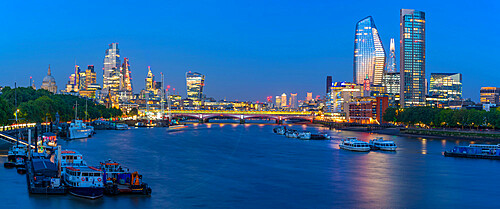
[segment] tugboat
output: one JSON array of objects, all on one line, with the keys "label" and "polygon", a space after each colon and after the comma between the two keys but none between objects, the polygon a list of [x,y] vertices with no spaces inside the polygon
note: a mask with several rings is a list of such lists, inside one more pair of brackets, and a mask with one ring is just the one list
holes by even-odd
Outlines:
[{"label": "tugboat", "polygon": [[141,194],[146,195],[150,195],[152,191],[148,184],[142,182],[142,175],[140,175],[136,172],[130,173],[128,168],[122,166],[118,163],[112,160],[108,160],[100,163],[100,169],[104,170],[105,188],[105,194],[114,195],[125,193]]},{"label": "tugboat", "polygon": [[397,145],[393,142],[395,141],[384,140],[383,137],[378,137],[369,141],[369,145],[372,150],[392,151],[396,151],[397,147]]},{"label": "tugboat", "polygon": [[16,166],[16,159],[18,158],[22,158],[24,161],[26,158],[26,146],[17,143],[17,144],[13,146],[9,149],[8,154],[7,162],[4,163],[4,167],[9,168],[17,167]]},{"label": "tugboat", "polygon": [[102,170],[89,166],[85,167],[80,167],[76,168],[72,167],[66,167],[65,172],[63,176],[63,181],[68,188],[70,194],[75,196],[80,197],[91,199],[97,199],[102,197],[104,193],[103,174]]},{"label": "tugboat", "polygon": [[370,151],[370,147],[368,143],[363,141],[359,141],[356,137],[349,137],[346,139],[342,139],[340,144],[339,145],[340,148],[343,149],[353,151],[364,152],[368,152]]}]

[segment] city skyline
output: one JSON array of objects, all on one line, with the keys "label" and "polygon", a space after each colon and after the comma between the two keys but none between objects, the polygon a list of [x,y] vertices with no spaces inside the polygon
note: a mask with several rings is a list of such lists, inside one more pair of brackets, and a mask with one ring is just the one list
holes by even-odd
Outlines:
[{"label": "city skyline", "polygon": [[[67,20],[55,19],[62,13],[55,11],[46,17],[40,17],[42,22],[54,22],[47,28],[56,31],[27,39],[25,36],[11,37],[23,31],[40,28],[32,25],[13,26],[11,34],[4,35],[6,40],[13,39],[4,45],[8,49],[0,54],[0,68],[7,73],[0,81],[1,86],[12,86],[13,80],[17,81],[20,86],[28,86],[29,77],[32,76],[38,89],[47,71],[47,65],[51,64],[52,74],[61,89],[73,69],[75,58],[79,66],[94,65],[98,74],[98,83],[103,84],[101,72],[103,52],[108,44],[116,42],[120,43],[121,52],[130,58],[134,90],[136,92],[144,87],[143,80],[148,65],[154,67],[156,73],[164,72],[166,83],[179,90],[180,95],[185,95],[185,71],[196,71],[208,76],[206,95],[217,99],[264,100],[267,96],[278,95],[283,92],[298,92],[298,99],[303,99],[308,91],[315,95],[324,95],[324,76],[333,75],[333,81],[352,81],[352,32],[354,24],[363,17],[372,16],[377,20],[377,27],[386,51],[390,38],[399,38],[399,10],[404,7],[426,12],[431,19],[427,29],[427,73],[447,73],[455,72],[463,74],[463,97],[479,101],[479,90],[481,86],[499,86],[497,75],[485,76],[491,72],[485,70],[484,74],[476,73],[478,68],[487,69],[488,60],[493,60],[492,55],[466,57],[458,52],[460,48],[445,43],[450,39],[466,41],[476,50],[486,50],[486,46],[480,46],[478,35],[465,30],[473,20],[463,21],[457,36],[443,37],[437,34],[444,33],[441,27],[447,23],[446,15],[470,8],[466,6],[451,5],[445,8],[437,8],[447,3],[435,5],[417,4],[412,5],[395,3],[389,7],[358,8],[348,5],[335,6],[324,2],[324,7],[337,11],[342,6],[350,14],[345,17],[329,14],[318,5],[309,5],[317,14],[305,12],[304,20],[278,9],[286,14],[282,17],[270,17],[273,22],[289,17],[289,21],[279,22],[278,29],[269,38],[263,35],[271,28],[269,24],[263,24],[263,28],[257,28],[252,23],[250,29],[256,29],[253,37],[242,34],[248,30],[239,27],[236,31],[226,28],[220,32],[221,38],[215,38],[215,34],[193,35],[184,39],[167,33],[164,38],[154,34],[166,29],[148,23],[143,26],[137,21],[121,16],[121,20],[134,28],[149,27],[150,33],[135,34],[118,30],[99,37],[84,33],[84,28],[69,27],[69,31],[80,31],[66,37],[54,34],[67,24]],[[224,25],[222,19],[232,15],[243,18],[219,5],[209,5],[209,8],[221,7],[223,12],[220,16],[214,17],[204,13],[199,14],[220,20],[210,25],[220,29]],[[192,26],[184,30],[176,30],[181,34],[202,30],[204,27],[184,16],[181,23]],[[475,22],[474,27],[486,27],[488,19],[488,12],[473,12],[466,18],[481,19],[483,22]],[[100,17],[95,17],[82,26],[95,31],[99,35],[105,31],[100,25],[92,26]],[[292,28],[293,21],[299,21],[298,28],[311,30],[303,33]],[[168,24],[177,29],[181,29],[178,24],[170,22],[171,17],[155,14],[168,20]],[[278,5],[271,4],[269,9],[261,8],[257,12],[269,12],[273,9],[277,9]],[[23,53],[28,45],[38,52],[31,54]],[[295,11],[299,10],[297,3],[284,6]],[[236,10],[248,13],[242,5],[232,5]],[[320,17],[327,17],[318,23],[309,22]],[[244,40],[255,44],[255,46],[239,43]],[[175,5],[176,8],[186,9],[186,5]],[[399,43],[396,43],[396,53],[399,54]],[[23,62],[21,58],[30,60],[30,64]],[[277,34],[283,36],[282,40],[277,40]],[[27,12],[35,9],[28,5]],[[260,18],[253,23],[263,23]],[[317,41],[310,41],[311,37],[316,37]],[[13,14],[6,13],[3,17],[8,17]],[[254,43],[262,41],[268,45]],[[493,40],[493,47],[499,43]],[[234,46],[229,44],[239,40]],[[482,82],[474,82],[483,77]],[[149,51],[154,54],[146,57]],[[194,9],[199,11],[203,5]],[[253,4],[258,7],[259,2]],[[193,48],[195,42],[198,46]]]}]

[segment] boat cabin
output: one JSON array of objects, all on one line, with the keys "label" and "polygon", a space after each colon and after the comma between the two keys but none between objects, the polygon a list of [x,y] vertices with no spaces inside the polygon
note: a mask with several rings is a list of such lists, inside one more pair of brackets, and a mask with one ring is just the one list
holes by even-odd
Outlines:
[{"label": "boat cabin", "polygon": [[75,187],[103,187],[103,183],[104,179],[103,178],[103,174],[102,170],[91,166],[87,166],[85,167],[77,167],[79,168],[71,167],[67,167],[65,168],[66,172],[64,174],[64,178],[65,182],[68,186]]}]

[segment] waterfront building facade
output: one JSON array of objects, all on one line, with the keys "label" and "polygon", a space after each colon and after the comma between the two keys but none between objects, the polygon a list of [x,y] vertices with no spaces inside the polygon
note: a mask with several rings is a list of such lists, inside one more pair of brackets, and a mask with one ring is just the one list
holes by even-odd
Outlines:
[{"label": "waterfront building facade", "polygon": [[481,87],[480,92],[480,100],[482,104],[495,104],[500,105],[500,88],[498,87]]},{"label": "waterfront building facade", "polygon": [[436,96],[440,98],[444,98],[450,100],[458,100],[462,99],[462,74],[458,73],[431,73],[430,81],[429,86],[429,96]]},{"label": "waterfront building facade", "polygon": [[401,107],[421,106],[425,106],[425,93],[426,89],[425,84],[425,13],[411,9],[401,9],[400,14],[400,75],[401,79],[400,83],[401,87],[400,92],[400,103]]},{"label": "waterfront building facade", "polygon": [[47,73],[47,76],[44,77],[42,82],[41,89],[44,89],[54,94],[58,93],[57,92],[57,87],[55,79],[51,74],[51,72],[50,65],[49,65]]},{"label": "waterfront building facade", "polygon": [[187,98],[192,100],[194,101],[198,101],[202,100],[203,96],[203,91],[205,76],[199,73],[190,71],[186,73],[187,96]]},{"label": "waterfront building facade", "polygon": [[386,55],[377,29],[374,22],[373,18],[370,16],[359,21],[356,25],[354,51],[353,78],[355,84],[363,84],[366,77],[367,77],[372,85],[381,85],[384,71]]}]

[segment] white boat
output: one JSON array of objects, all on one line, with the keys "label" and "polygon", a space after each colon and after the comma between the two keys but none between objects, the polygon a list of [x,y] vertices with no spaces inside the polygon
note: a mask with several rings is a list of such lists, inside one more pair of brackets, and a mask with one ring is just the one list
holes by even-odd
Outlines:
[{"label": "white boat", "polygon": [[23,160],[27,158],[27,154],[26,151],[27,147],[24,145],[20,144],[16,144],[9,149],[8,154],[7,160],[4,164],[4,167],[16,167],[16,163],[18,158],[22,158]]},{"label": "white boat", "polygon": [[300,139],[307,140],[311,139],[311,132],[307,131],[303,131],[305,132],[299,132],[298,137]]},{"label": "white boat", "polygon": [[340,144],[339,145],[340,148],[343,149],[353,151],[366,152],[370,151],[370,147],[368,143],[363,141],[359,141],[356,137],[349,137],[346,139],[342,139]]},{"label": "white boat", "polygon": [[63,175],[63,182],[68,188],[69,193],[75,196],[92,199],[96,199],[102,197],[104,193],[104,182],[103,173],[100,169],[90,166],[84,167],[77,167],[79,168],[71,167],[65,167],[65,172]]},{"label": "white boat", "polygon": [[393,142],[395,141],[385,140],[382,138],[384,137],[378,137],[369,141],[369,145],[373,150],[392,151],[396,151],[397,147],[397,145]]},{"label": "white boat", "polygon": [[295,130],[288,130],[285,132],[285,136],[289,138],[298,138],[298,134],[300,134]]},{"label": "white boat", "polygon": [[75,139],[86,138],[92,136],[93,132],[94,132],[93,127],[89,126],[88,126],[81,120],[74,120],[70,125],[70,126],[68,129],[68,138],[71,139]]},{"label": "white boat", "polygon": [[273,129],[273,132],[279,135],[284,135],[286,131],[286,129],[287,128],[283,127],[279,126],[281,127],[277,127]]},{"label": "white boat", "polygon": [[[77,151],[75,150],[62,150],[61,153],[61,168],[70,167],[76,167],[74,168],[81,167],[85,167],[88,165],[87,164],[83,158],[83,155]],[[58,157],[57,152],[55,154],[56,164],[58,163],[57,161]],[[65,171],[63,168],[62,170],[63,174]]]},{"label": "white boat", "polygon": [[126,124],[116,124],[116,130],[125,130],[129,129],[129,126]]}]

